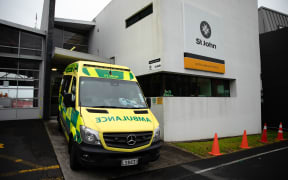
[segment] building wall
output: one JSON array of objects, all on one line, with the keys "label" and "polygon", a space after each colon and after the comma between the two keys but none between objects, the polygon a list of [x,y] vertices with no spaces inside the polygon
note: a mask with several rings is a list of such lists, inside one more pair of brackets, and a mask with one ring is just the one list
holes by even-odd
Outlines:
[{"label": "building wall", "polygon": [[287,61],[287,42],[283,41],[283,37],[288,37],[288,27],[279,30],[261,34],[260,37],[260,44],[262,79],[263,91],[262,112],[263,116],[262,121],[263,123],[267,123],[268,127],[273,127],[278,128],[281,121],[283,124],[283,128],[288,128],[287,120],[287,112],[286,112],[288,105],[288,94],[286,93],[288,90],[288,83],[286,83],[286,76],[282,76],[287,73],[286,59]]},{"label": "building wall", "polygon": [[260,116],[254,112],[259,112],[258,104],[255,102],[250,102],[255,106],[248,110],[242,108],[238,103],[236,98],[205,98],[207,97],[198,98],[188,97],[190,98],[177,97],[173,98],[164,98],[164,112],[165,121],[164,128],[165,136],[164,141],[183,141],[204,139],[213,138],[215,132],[220,137],[234,136],[243,134],[245,128],[249,134],[260,133]]},{"label": "building wall", "polygon": [[10,22],[0,20],[0,28],[2,31],[0,37],[0,91],[0,121],[5,120],[14,120],[35,119],[43,118],[43,103],[44,85],[43,81],[44,77],[44,55],[46,54],[45,39],[45,32]]},{"label": "building wall", "polygon": [[[222,1],[196,0],[184,0],[180,1],[172,0],[161,0],[161,15],[163,34],[163,71],[182,73],[210,77],[215,77],[231,79],[231,97],[227,98],[219,97],[209,97],[205,98],[201,97],[196,98],[192,97],[170,97],[164,98],[164,126],[165,136],[164,140],[172,141],[212,138],[214,133],[218,132],[219,137],[240,135],[245,128],[249,134],[261,133],[261,126],[260,73],[260,61],[259,50],[258,27],[257,0],[234,1],[226,0]],[[210,15],[215,16],[216,21],[215,26],[221,25],[221,31],[217,34],[221,38],[217,42],[217,49],[223,48],[218,54],[225,60],[225,66],[226,72],[223,74],[193,70],[184,68],[183,54],[185,50],[185,45],[183,19],[183,11],[185,3]],[[210,19],[212,28],[213,34],[213,23]],[[200,24],[194,24],[198,28]]]},{"label": "building wall", "polygon": [[[123,0],[119,1],[113,1],[94,19],[96,22],[96,28],[91,32],[89,40],[89,53],[108,58],[115,57],[115,64],[129,66],[137,76],[148,72],[149,61],[160,58],[161,54],[160,47],[161,49],[161,32],[159,28],[159,12],[158,8],[159,0]],[[153,1],[153,13],[138,22],[127,28],[126,29],[125,20],[151,3]]]},{"label": "building wall", "polygon": [[[164,71],[190,75],[228,79],[230,80],[231,97],[164,97],[163,104],[156,108],[151,107],[159,120],[164,133],[163,140],[168,141],[175,141],[192,140],[212,138],[216,131],[220,137],[241,135],[246,128],[248,134],[261,133],[260,66],[258,24],[257,0],[232,1],[228,0],[215,1],[203,0],[153,0],[153,14],[126,29],[124,20],[151,2],[144,0],[125,0],[125,2],[113,1],[95,18],[97,27],[91,35],[90,53],[106,57],[116,56],[116,64],[130,66],[137,76],[147,74]],[[197,36],[199,24],[195,24],[196,31],[191,33],[187,27],[188,17],[207,17],[212,28],[212,35],[209,40],[217,43],[217,50],[206,48],[199,48],[194,51],[191,50],[189,43],[195,43],[191,36]],[[188,69],[184,69],[184,52],[193,53],[204,56],[225,60],[225,74]],[[161,58],[161,67],[156,70],[149,70],[148,64],[149,60]],[[193,8],[196,10],[186,11]],[[100,33],[96,32],[99,27]]]}]

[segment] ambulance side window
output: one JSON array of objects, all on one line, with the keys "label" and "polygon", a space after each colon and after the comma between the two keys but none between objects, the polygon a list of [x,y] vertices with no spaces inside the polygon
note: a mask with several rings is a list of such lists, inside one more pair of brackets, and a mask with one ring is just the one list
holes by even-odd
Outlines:
[{"label": "ambulance side window", "polygon": [[71,87],[71,92],[74,96],[76,93],[76,79],[77,78],[73,77],[72,88]]},{"label": "ambulance side window", "polygon": [[[73,77],[72,85],[71,89],[72,99],[75,103],[76,97],[76,79],[77,78]],[[75,104],[74,107],[72,108],[75,108]]]},{"label": "ambulance side window", "polygon": [[61,87],[61,93],[64,97],[64,94],[68,93],[69,89],[69,88],[71,81],[72,76],[71,75],[67,76],[69,75],[65,76],[64,76],[62,80]]}]

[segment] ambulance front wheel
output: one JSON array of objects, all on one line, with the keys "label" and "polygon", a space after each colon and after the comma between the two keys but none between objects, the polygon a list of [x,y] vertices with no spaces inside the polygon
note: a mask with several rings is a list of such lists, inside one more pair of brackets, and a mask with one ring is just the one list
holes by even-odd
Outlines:
[{"label": "ambulance front wheel", "polygon": [[[71,141],[70,150],[70,167],[72,170],[76,170],[75,171],[80,169],[81,167],[81,166],[78,160],[77,155],[77,150],[74,143],[72,142]],[[73,140],[74,139],[70,140],[73,141]]]}]

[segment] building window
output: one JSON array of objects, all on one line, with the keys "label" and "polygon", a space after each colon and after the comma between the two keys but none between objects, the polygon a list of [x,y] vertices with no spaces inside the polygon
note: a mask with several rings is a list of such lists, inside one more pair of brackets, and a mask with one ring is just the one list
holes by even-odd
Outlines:
[{"label": "building window", "polygon": [[70,29],[62,27],[57,26],[54,28],[53,39],[54,47],[58,47],[70,50],[71,49],[74,47],[74,51],[88,53],[88,34],[87,32],[83,32],[79,30]]},{"label": "building window", "polygon": [[145,76],[137,77],[137,79],[146,97],[153,97],[162,96],[164,92],[164,83],[162,74],[152,74],[154,75],[149,75]]},{"label": "building window", "polygon": [[210,97],[212,96],[211,87],[211,83],[212,79],[208,78],[197,78],[197,87],[199,90],[198,96],[201,97]]},{"label": "building window", "polygon": [[144,92],[145,96],[150,97],[166,96],[189,97],[230,97],[230,80],[213,78],[208,78],[178,74],[162,73],[155,74],[137,77],[138,80]]},{"label": "building window", "polygon": [[29,108],[38,107],[39,91],[39,69],[40,65],[39,61],[25,60],[21,60],[2,58],[0,60],[1,67],[0,68],[0,108]]},{"label": "building window", "polygon": [[18,54],[19,38],[19,31],[13,28],[7,26],[1,25],[0,26],[0,51],[1,53]]},{"label": "building window", "polygon": [[217,79],[213,79],[211,86],[212,84],[212,95],[215,97],[229,97],[230,95],[230,82],[229,80]]},{"label": "building window", "polygon": [[126,19],[126,28],[127,28],[132,25],[144,18],[149,15],[153,13],[153,4],[151,4],[149,5],[143,9],[139,11],[139,12],[131,16],[130,18]]},{"label": "building window", "polygon": [[36,34],[23,31],[3,25],[0,25],[0,53],[12,54],[21,55],[27,55],[31,56],[42,57],[42,45],[43,37],[39,35]]},{"label": "building window", "polygon": [[23,55],[37,56],[41,56],[42,50],[42,37],[38,36],[37,35],[25,32],[21,32],[20,50],[20,54]]}]

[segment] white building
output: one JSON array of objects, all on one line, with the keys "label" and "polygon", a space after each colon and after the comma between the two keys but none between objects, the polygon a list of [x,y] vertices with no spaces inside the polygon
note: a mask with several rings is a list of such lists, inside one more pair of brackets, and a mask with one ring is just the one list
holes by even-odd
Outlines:
[{"label": "white building", "polygon": [[124,65],[131,68],[139,80],[146,96],[152,97],[152,110],[160,122],[162,130],[162,138],[166,141],[181,141],[213,138],[214,133],[218,133],[219,137],[242,135],[244,129],[249,134],[261,133],[260,64],[258,23],[257,0],[166,0],[114,0],[95,18],[96,28],[90,33],[89,44],[89,53],[115,60],[115,64]]}]

